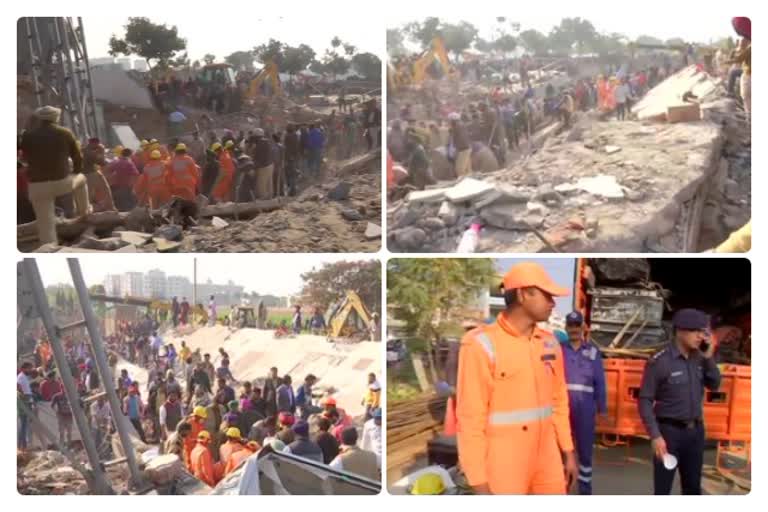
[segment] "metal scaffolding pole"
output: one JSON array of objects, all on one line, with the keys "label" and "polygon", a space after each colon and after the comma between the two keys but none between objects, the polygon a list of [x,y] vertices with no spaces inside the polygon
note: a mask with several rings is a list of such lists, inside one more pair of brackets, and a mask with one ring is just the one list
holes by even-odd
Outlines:
[{"label": "metal scaffolding pole", "polygon": [[41,93],[42,93],[40,83],[40,62],[39,58],[34,50],[33,39],[34,38],[31,19],[30,17],[26,17],[25,20],[26,36],[28,44],[28,48],[30,53],[31,68],[35,93],[36,102],[38,107],[43,106],[42,102]]},{"label": "metal scaffolding pole", "polygon": [[68,258],[68,263],[74,286],[77,293],[89,335],[94,357],[108,401],[112,410],[112,414],[123,449],[134,486],[138,486],[142,481],[141,473],[136,460],[133,444],[129,435],[128,419],[122,412],[121,406],[115,388],[115,377],[111,373],[100,330],[91,306],[88,290],[83,277],[79,262],[76,258]]},{"label": "metal scaffolding pole", "polygon": [[62,69],[64,73],[64,86],[67,92],[68,108],[69,112],[74,112],[74,118],[73,122],[77,123],[79,130],[75,133],[82,139],[88,138],[88,128],[83,117],[83,113],[78,80],[74,69],[69,42],[70,37],[63,18],[54,18],[54,24],[59,46],[59,57],[62,62]]},{"label": "metal scaffolding pole", "polygon": [[82,46],[82,50],[87,80],[88,100],[90,104],[93,127],[93,132],[97,137],[101,137],[97,120],[96,106],[91,73],[83,24],[82,17],[78,17],[78,32],[79,40]]},{"label": "metal scaffolding pole", "polygon": [[64,390],[89,460],[94,482],[93,491],[97,494],[114,494],[98,455],[98,451],[90,430],[87,419],[81,406],[79,397],[73,376],[71,374],[64,350],[59,337],[59,330],[52,315],[42,280],[35,259],[27,258],[23,260],[25,273],[36,305],[48,335],[59,375],[64,386]]}]

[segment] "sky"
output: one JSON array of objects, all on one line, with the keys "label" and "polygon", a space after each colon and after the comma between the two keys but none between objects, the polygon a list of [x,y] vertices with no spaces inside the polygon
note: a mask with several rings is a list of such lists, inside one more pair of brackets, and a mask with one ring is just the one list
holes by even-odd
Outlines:
[{"label": "sky", "polygon": [[[575,280],[575,268],[576,260],[573,258],[510,258],[495,260],[495,265],[499,272],[503,274],[512,266],[517,263],[524,261],[533,261],[542,265],[549,274],[554,282],[559,285],[567,288],[573,292],[573,287]],[[572,310],[573,296],[571,295],[566,297],[556,298],[556,311],[564,316]]]},{"label": "sky", "polygon": [[[561,8],[551,5],[555,2],[542,2],[542,6],[526,3],[523,12],[495,13],[479,9],[468,9],[460,15],[442,10],[415,15],[412,11],[401,11],[388,16],[387,25],[390,29],[414,20],[423,21],[426,17],[435,16],[448,23],[469,22],[478,28],[480,37],[492,39],[498,27],[496,16],[506,16],[508,28],[510,20],[521,24],[521,30],[534,29],[547,33],[565,17],[579,17],[589,20],[600,33],[621,33],[633,40],[644,34],[662,39],[681,38],[687,41],[705,42],[735,35],[730,22],[732,14],[716,13],[717,7],[708,5],[706,9],[697,9],[692,14],[690,4],[669,2],[663,4],[664,16],[651,6],[649,0],[645,0],[639,5],[609,3],[597,2],[574,2]],[[690,12],[683,14],[682,8]],[[476,14],[483,11],[489,14]]]},{"label": "sky", "polygon": [[[225,256],[205,255],[197,256],[197,283],[205,283],[209,278],[216,284],[225,284],[230,280],[245,287],[245,291],[280,296],[288,296],[298,293],[302,287],[301,274],[321,265],[326,262],[370,260],[376,258],[356,255],[272,254],[229,254]],[[193,279],[193,257],[188,255],[127,255],[113,254],[108,257],[96,256],[83,256],[79,258],[82,271],[87,285],[103,284],[104,275],[128,272],[146,272],[153,269],[160,269],[168,275],[181,275]],[[72,284],[68,265],[64,258],[36,258],[43,282],[47,286],[61,283]]]},{"label": "sky", "polygon": [[[345,42],[357,46],[360,52],[382,53],[384,43],[384,29],[377,33],[364,23],[344,23],[340,17],[337,24],[329,17],[321,23],[311,16],[295,17],[268,17],[260,18],[254,13],[247,16],[232,16],[230,11],[227,15],[215,8],[211,12],[213,16],[224,16],[216,22],[207,16],[175,17],[161,14],[146,16],[154,23],[164,23],[177,26],[180,37],[187,39],[187,49],[190,60],[201,60],[204,55],[210,53],[216,56],[218,61],[223,61],[224,57],[236,51],[249,50],[273,38],[294,46],[304,43],[312,47],[320,57],[328,47],[334,36],[338,36]],[[129,16],[99,16],[93,18],[83,17],[89,58],[109,57],[109,41],[113,33],[122,39]],[[252,4],[255,11],[260,9],[257,4]],[[203,10],[209,9],[200,5]]]}]

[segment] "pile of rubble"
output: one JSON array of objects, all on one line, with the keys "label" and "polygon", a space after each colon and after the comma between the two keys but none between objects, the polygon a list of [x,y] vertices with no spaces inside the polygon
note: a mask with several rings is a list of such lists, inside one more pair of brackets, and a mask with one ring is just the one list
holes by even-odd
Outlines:
[{"label": "pile of rubble", "polygon": [[[17,452],[17,491],[23,495],[57,495],[72,494],[81,495],[90,494],[90,490],[83,475],[73,468],[67,458],[58,451],[48,450],[34,451]],[[124,467],[109,467],[107,471],[107,477],[117,492],[125,492],[129,486]]]},{"label": "pile of rubble", "polygon": [[[446,181],[422,191],[412,191],[401,201],[397,201],[388,210],[389,250],[406,252],[455,252],[462,233],[475,221],[484,225],[477,250],[482,252],[663,252],[700,251],[724,240],[728,233],[750,219],[749,177],[751,164],[749,126],[733,100],[720,97],[721,90],[713,85],[712,79],[706,77],[706,91],[702,85],[697,89],[699,102],[693,104],[700,120],[670,119],[660,123],[658,118],[644,121],[599,121],[595,115],[580,115],[571,129],[555,135],[555,129],[542,142],[542,149],[526,156],[509,168],[456,181]],[[666,91],[661,101],[668,105],[673,101]]]},{"label": "pile of rubble", "polygon": [[381,230],[380,225],[381,214],[380,149],[340,162],[329,162],[323,181],[306,183],[297,197],[208,205],[202,195],[197,202],[175,200],[167,207],[155,211],[141,206],[129,212],[106,212],[91,214],[85,218],[61,220],[57,225],[57,231],[63,246],[39,245],[35,222],[16,226],[19,251],[54,252],[374,252],[380,247]]}]

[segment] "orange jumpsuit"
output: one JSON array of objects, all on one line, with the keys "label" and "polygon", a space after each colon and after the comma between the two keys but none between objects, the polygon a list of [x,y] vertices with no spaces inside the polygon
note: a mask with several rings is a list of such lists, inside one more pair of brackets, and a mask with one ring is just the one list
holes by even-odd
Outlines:
[{"label": "orange jumpsuit", "polygon": [[234,182],[235,172],[235,163],[228,151],[222,150],[219,156],[219,164],[220,171],[212,190],[212,195],[216,201],[222,201],[229,200],[230,198]]},{"label": "orange jumpsuit", "polygon": [[190,456],[191,460],[191,465],[190,470],[195,477],[212,487],[216,485],[217,481],[212,456],[208,447],[204,444],[198,443],[192,451]]},{"label": "orange jumpsuit", "polygon": [[189,435],[184,440],[184,462],[186,467],[191,471],[192,467],[191,462],[191,454],[197,444],[197,436],[201,431],[205,430],[203,421],[199,421],[195,419],[189,419],[189,423],[191,424],[192,428]]},{"label": "orange jumpsuit", "polygon": [[219,447],[219,461],[226,465],[229,460],[233,454],[237,452],[246,449],[240,442],[227,441]]},{"label": "orange jumpsuit", "polygon": [[598,107],[599,110],[606,110],[606,106],[607,90],[606,91],[607,81],[604,79],[600,79],[597,83]]},{"label": "orange jumpsuit", "polygon": [[198,169],[193,159],[187,155],[177,155],[167,163],[168,183],[171,191],[171,195],[180,197],[187,200],[194,201],[196,197],[196,193],[198,182]]},{"label": "orange jumpsuit", "polygon": [[134,187],[134,192],[141,204],[149,204],[151,208],[156,208],[165,203],[170,199],[170,190],[168,185],[166,169],[166,163],[161,160],[151,160],[146,164]]},{"label": "orange jumpsuit", "polygon": [[464,335],[460,349],[456,405],[458,450],[460,463],[470,485],[475,486],[487,483],[493,494],[563,494],[567,491],[561,452],[574,450],[569,420],[569,405],[561,349],[551,334],[537,328],[530,338],[525,337],[506,321],[502,312],[493,324],[479,327]]},{"label": "orange jumpsuit", "polygon": [[253,451],[249,448],[245,447],[244,449],[236,451],[231,455],[225,465],[223,475],[225,476],[229,474],[235,470],[241,465],[243,461],[250,457],[256,451]]}]

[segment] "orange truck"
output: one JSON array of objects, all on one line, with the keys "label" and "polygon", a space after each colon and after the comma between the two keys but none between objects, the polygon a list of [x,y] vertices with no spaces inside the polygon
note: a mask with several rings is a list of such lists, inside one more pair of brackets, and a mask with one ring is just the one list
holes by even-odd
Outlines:
[{"label": "orange truck", "polygon": [[[710,313],[715,321],[713,333],[717,347],[716,357],[722,376],[721,387],[716,391],[706,390],[704,409],[705,430],[708,439],[718,441],[718,448],[734,442],[748,446],[751,440],[751,344],[750,265],[748,259],[728,260],[729,269],[724,268],[724,260],[642,258],[631,268],[620,270],[621,260],[583,258],[576,260],[573,306],[583,314],[593,340],[602,347],[608,347],[616,339],[615,349],[629,345],[638,355],[652,353],[654,349],[668,342],[671,336],[669,321],[674,311],[683,307],[696,307]],[[629,346],[626,355],[616,355],[615,351],[606,350],[605,366],[608,404],[608,415],[598,418],[597,431],[607,444],[616,443],[623,437],[645,437],[646,433],[638,412],[637,400],[646,359],[630,355]]]}]

